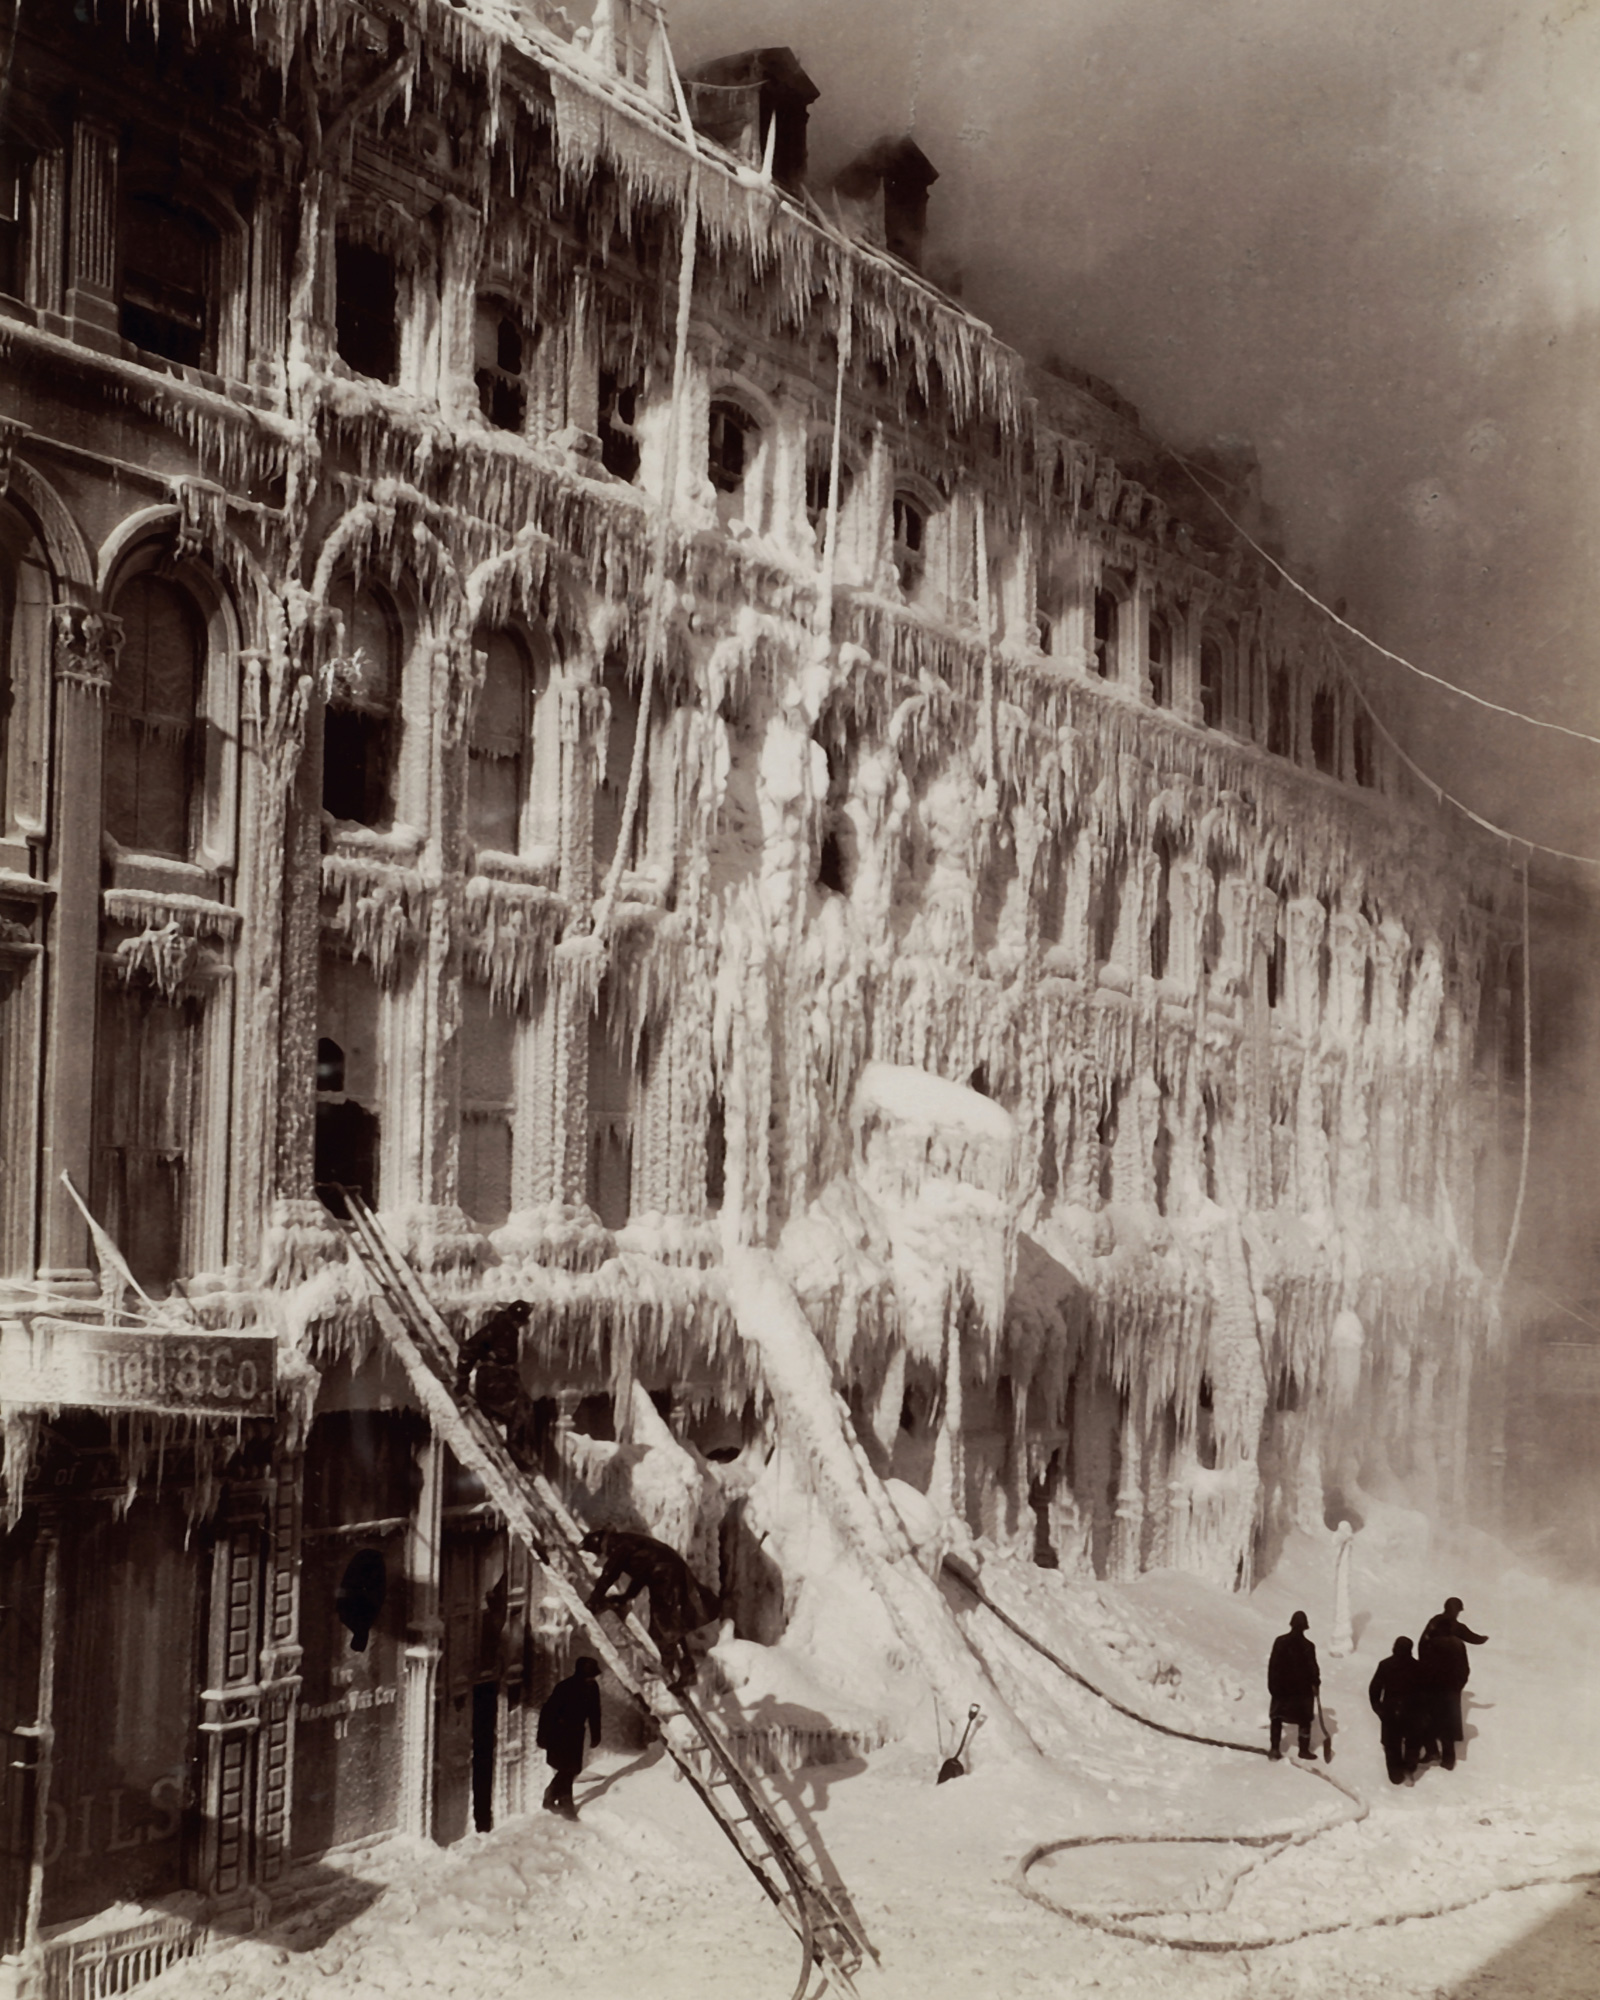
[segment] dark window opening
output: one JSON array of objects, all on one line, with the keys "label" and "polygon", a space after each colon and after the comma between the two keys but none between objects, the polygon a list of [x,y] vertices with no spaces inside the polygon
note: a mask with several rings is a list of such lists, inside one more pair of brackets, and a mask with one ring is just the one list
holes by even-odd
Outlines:
[{"label": "dark window opening", "polygon": [[20,300],[26,292],[26,240],[31,164],[27,157],[12,146],[0,145],[0,292]]},{"label": "dark window opening", "polygon": [[1036,616],[1036,640],[1039,652],[1048,658],[1053,652],[1054,625],[1050,616],[1041,611]]},{"label": "dark window opening", "polygon": [[1363,710],[1359,710],[1354,718],[1352,733],[1352,757],[1353,773],[1357,786],[1370,788],[1376,784],[1374,729],[1370,716]]},{"label": "dark window opening", "polygon": [[1096,887],[1092,919],[1092,945],[1095,965],[1105,965],[1113,959],[1117,945],[1120,920],[1125,863],[1121,855],[1110,860]]},{"label": "dark window opening", "polygon": [[400,666],[399,618],[391,599],[370,583],[357,591],[348,576],[335,585],[330,603],[341,615],[343,652],[335,663],[334,684],[324,712],[322,806],[335,819],[375,828],[386,823],[393,813],[392,786],[396,757],[397,720],[394,713]]},{"label": "dark window opening", "polygon": [[1363,973],[1362,1018],[1364,1026],[1370,1026],[1372,1021],[1375,991],[1375,975],[1373,963],[1369,957],[1364,966]]},{"label": "dark window opening", "polygon": [[499,1684],[493,1680],[475,1683],[472,1692],[471,1764],[471,1785],[473,1825],[476,1832],[487,1832],[493,1829],[493,1797],[500,1695]]},{"label": "dark window opening", "polygon": [[1206,975],[1216,974],[1222,962],[1225,940],[1225,930],[1222,906],[1223,875],[1219,864],[1214,857],[1207,866],[1207,901],[1201,929],[1200,946],[1202,969]]},{"label": "dark window opening", "polygon": [[1114,662],[1114,651],[1118,620],[1118,599],[1111,591],[1101,590],[1096,593],[1093,608],[1093,671],[1101,678],[1111,678]]},{"label": "dark window opening", "polygon": [[393,256],[362,243],[341,239],[336,244],[335,344],[338,355],[354,372],[385,383],[394,383],[398,373],[398,289],[396,265]]},{"label": "dark window opening", "polygon": [[630,483],[637,479],[641,462],[641,450],[636,428],[638,392],[634,385],[622,382],[614,371],[602,371],[599,380],[598,426],[601,443],[601,462],[607,471]]},{"label": "dark window opening", "polygon": [[737,404],[718,399],[711,404],[708,445],[708,473],[713,486],[719,494],[732,495],[740,491],[753,457],[753,439],[756,427],[748,413]]},{"label": "dark window opening", "polygon": [[479,848],[514,854],[520,852],[523,813],[532,748],[534,693],[531,667],[526,651],[515,635],[502,631],[479,636],[477,644],[484,661],[484,678],[474,709],[469,743],[467,817],[469,835]]},{"label": "dark window opening", "polygon": [[488,300],[479,302],[475,331],[475,380],[481,413],[492,426],[515,433],[522,432],[527,412],[527,393],[524,377],[525,358],[532,343],[515,317],[499,302]]},{"label": "dark window opening", "polygon": [[184,365],[208,366],[211,358],[210,302],[216,261],[215,234],[198,218],[157,196],[140,195],[129,198],[123,217],[120,329],[124,337],[145,351]]},{"label": "dark window opening", "polygon": [[[829,502],[832,471],[831,455],[826,452],[808,454],[805,470],[805,502],[808,521],[819,540],[824,531]],[[839,470],[838,508],[842,516],[852,488],[853,476],[850,466],[841,459]]]},{"label": "dark window opening", "polygon": [[1288,669],[1279,666],[1270,673],[1268,687],[1267,748],[1271,754],[1288,757],[1294,752],[1292,694]]},{"label": "dark window opening", "polygon": [[1171,882],[1173,847],[1169,836],[1163,835],[1156,842],[1157,870],[1155,886],[1155,909],[1149,936],[1151,976],[1157,980],[1165,979],[1169,965],[1172,927]]},{"label": "dark window opening", "polygon": [[90,1200],[96,1214],[120,1246],[136,1279],[152,1296],[163,1297],[184,1267],[197,1086],[196,1062],[202,1014],[199,1001],[186,997],[174,1005],[163,1001],[150,986],[126,987],[104,986],[99,994],[93,1086],[93,1153]]},{"label": "dark window opening", "polygon": [[708,1109],[706,1143],[706,1193],[708,1210],[713,1213],[720,1211],[725,1195],[726,1173],[726,1118],[724,1101],[720,1091],[713,1091]]},{"label": "dark window opening", "polygon": [[103,780],[105,830],[121,845],[142,853],[188,858],[191,797],[198,752],[197,710],[204,649],[203,627],[194,603],[182,589],[150,572],[133,577],[115,596],[114,611],[123,623],[123,640],[111,678]]},{"label": "dark window opening", "polygon": [[314,1148],[314,1179],[318,1192],[332,1213],[342,1217],[348,1213],[341,1189],[354,1189],[372,1208],[377,1206],[378,1119],[375,1113],[350,1100],[317,1103]]},{"label": "dark window opening", "polygon": [[381,1551],[369,1548],[358,1551],[345,1568],[336,1592],[336,1611],[340,1622],[348,1630],[350,1651],[365,1652],[373,1626],[377,1623],[387,1596],[387,1568]]},{"label": "dark window opening", "polygon": [[1336,696],[1331,688],[1321,688],[1314,694],[1311,712],[1311,745],[1314,764],[1318,771],[1330,775],[1337,775],[1338,717]]},{"label": "dark window opening", "polygon": [[1150,619],[1148,643],[1148,670],[1151,702],[1156,706],[1164,708],[1170,706],[1172,697],[1172,650],[1170,629],[1165,620],[1158,615]]},{"label": "dark window opening", "polygon": [[916,595],[925,572],[926,516],[921,507],[906,494],[895,493],[892,504],[892,559],[901,590],[908,598]]},{"label": "dark window opening", "polygon": [[331,1038],[323,1037],[317,1041],[316,1075],[316,1087],[319,1092],[343,1094],[345,1087],[346,1064],[343,1048]]},{"label": "dark window opening", "polygon": [[1286,907],[1280,897],[1274,934],[1266,956],[1266,994],[1269,1007],[1277,1008],[1286,997],[1287,948],[1286,943],[1287,916]]},{"label": "dark window opening", "polygon": [[1047,1200],[1053,1200],[1059,1189],[1060,1176],[1057,1125],[1058,1102],[1056,1093],[1052,1090],[1046,1097],[1043,1110],[1039,1172],[1039,1185],[1041,1194]]},{"label": "dark window opening", "polygon": [[1204,638],[1200,652],[1200,697],[1202,721],[1207,728],[1220,727],[1224,714],[1224,661],[1221,647],[1214,638]]},{"label": "dark window opening", "polygon": [[840,894],[848,894],[848,889],[843,848],[837,831],[831,828],[822,836],[815,882],[819,887]]}]

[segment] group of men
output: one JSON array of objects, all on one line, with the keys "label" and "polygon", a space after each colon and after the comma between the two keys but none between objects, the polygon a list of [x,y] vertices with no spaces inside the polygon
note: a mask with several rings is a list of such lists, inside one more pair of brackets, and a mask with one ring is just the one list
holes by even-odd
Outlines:
[{"label": "group of men", "polygon": [[[1457,1743],[1464,1739],[1462,1696],[1471,1672],[1466,1647],[1486,1643],[1486,1636],[1473,1632],[1461,1621],[1462,1600],[1451,1596],[1427,1624],[1414,1654],[1410,1637],[1397,1637],[1390,1655],[1379,1663],[1368,1688],[1371,1705],[1378,1717],[1388,1776],[1395,1785],[1406,1781],[1426,1762],[1436,1760],[1443,1770],[1454,1769]],[[1307,1635],[1309,1619],[1299,1610],[1291,1618],[1289,1631],[1275,1640],[1269,1658],[1270,1758],[1281,1759],[1284,1724],[1297,1727],[1299,1756],[1311,1757],[1311,1728],[1320,1707],[1320,1671],[1315,1647]]]}]

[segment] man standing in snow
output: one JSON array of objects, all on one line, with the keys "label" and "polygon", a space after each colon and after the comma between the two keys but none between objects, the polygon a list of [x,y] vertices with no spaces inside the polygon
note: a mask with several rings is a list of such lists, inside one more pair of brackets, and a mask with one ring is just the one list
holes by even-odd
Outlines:
[{"label": "man standing in snow", "polygon": [[1419,1666],[1432,1711],[1430,1730],[1439,1740],[1441,1769],[1453,1769],[1456,1759],[1456,1744],[1464,1738],[1462,1695],[1471,1674],[1466,1646],[1487,1643],[1487,1636],[1474,1633],[1461,1622],[1462,1599],[1447,1598],[1442,1612],[1429,1619],[1419,1646]]},{"label": "man standing in snow", "polygon": [[1402,1636],[1395,1639],[1391,1656],[1379,1662],[1369,1685],[1369,1700],[1380,1721],[1380,1735],[1390,1782],[1399,1784],[1416,1769],[1422,1751],[1422,1738],[1430,1724],[1423,1717],[1424,1696],[1418,1664],[1414,1658],[1411,1638]]},{"label": "man standing in snow", "polygon": [[1303,1611],[1296,1611],[1291,1618],[1289,1631],[1275,1639],[1269,1656],[1268,1675],[1271,1733],[1269,1754],[1274,1760],[1282,1758],[1281,1740],[1284,1722],[1293,1722],[1298,1729],[1298,1755],[1309,1760],[1312,1754],[1310,1733],[1316,1699],[1320,1688],[1320,1671],[1315,1647],[1306,1635],[1309,1619]]},{"label": "man standing in snow", "polygon": [[594,1748],[599,1746],[601,1717],[598,1684],[601,1668],[599,1662],[587,1655],[578,1658],[573,1674],[558,1683],[540,1710],[535,1741],[544,1751],[554,1774],[543,1795],[543,1808],[574,1820],[578,1817],[572,1789],[574,1780],[583,1767],[585,1730]]}]

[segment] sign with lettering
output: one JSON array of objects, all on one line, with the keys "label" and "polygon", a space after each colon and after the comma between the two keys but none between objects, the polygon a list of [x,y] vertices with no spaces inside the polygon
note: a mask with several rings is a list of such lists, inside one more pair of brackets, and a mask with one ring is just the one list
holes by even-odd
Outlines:
[{"label": "sign with lettering", "polygon": [[127,1409],[175,1415],[270,1416],[274,1413],[276,1342],[272,1335],[247,1332],[111,1327],[84,1322],[39,1317],[6,1324],[0,1346],[0,1400],[16,1403]]}]

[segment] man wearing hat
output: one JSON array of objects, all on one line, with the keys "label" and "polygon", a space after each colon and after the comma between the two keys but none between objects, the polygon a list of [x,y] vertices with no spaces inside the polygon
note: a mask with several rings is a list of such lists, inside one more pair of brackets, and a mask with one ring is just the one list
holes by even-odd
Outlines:
[{"label": "man wearing hat", "polygon": [[1298,1754],[1304,1759],[1312,1756],[1310,1732],[1316,1700],[1320,1687],[1320,1671],[1315,1647],[1306,1635],[1309,1621],[1305,1612],[1296,1610],[1291,1617],[1289,1631],[1275,1639],[1269,1656],[1268,1683],[1270,1702],[1270,1755],[1274,1760],[1282,1758],[1281,1736],[1285,1722],[1294,1722],[1298,1731]]},{"label": "man wearing hat", "polygon": [[1440,1768],[1453,1769],[1456,1759],[1456,1744],[1464,1738],[1462,1696],[1471,1672],[1466,1646],[1487,1643],[1487,1638],[1470,1630],[1459,1620],[1464,1602],[1455,1596],[1446,1600],[1442,1613],[1433,1615],[1424,1629],[1418,1649],[1418,1661],[1431,1712],[1432,1733],[1436,1733],[1440,1748]]}]

